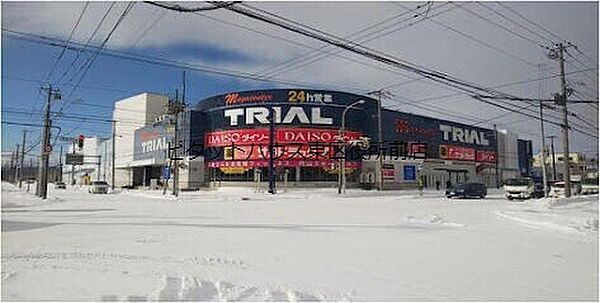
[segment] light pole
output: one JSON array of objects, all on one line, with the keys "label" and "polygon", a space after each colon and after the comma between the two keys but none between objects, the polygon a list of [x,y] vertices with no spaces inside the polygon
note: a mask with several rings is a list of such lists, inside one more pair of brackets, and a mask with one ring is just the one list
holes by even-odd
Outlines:
[{"label": "light pole", "polygon": [[347,106],[342,113],[342,120],[341,127],[339,132],[339,136],[342,146],[342,154],[340,167],[339,172],[339,178],[340,182],[339,183],[338,194],[345,194],[345,186],[346,180],[345,171],[346,145],[344,140],[345,120],[345,116],[348,110],[354,107],[356,105],[363,104],[366,102],[363,100],[359,100]]}]

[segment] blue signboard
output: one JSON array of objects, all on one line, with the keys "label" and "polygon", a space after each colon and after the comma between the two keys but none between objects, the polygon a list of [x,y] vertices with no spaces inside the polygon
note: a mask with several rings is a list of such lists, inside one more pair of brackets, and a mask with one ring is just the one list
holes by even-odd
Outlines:
[{"label": "blue signboard", "polygon": [[406,181],[415,181],[416,179],[416,167],[413,165],[404,165],[403,168],[404,174],[403,174],[405,182]]},{"label": "blue signboard", "polygon": [[165,179],[165,180],[170,178],[170,167],[168,166],[164,166],[163,169],[163,179]]},{"label": "blue signboard", "polygon": [[168,143],[173,141],[174,133],[173,131],[169,131],[163,124],[158,124],[154,125],[150,125],[136,130],[134,134],[134,147],[133,160],[143,160],[154,159],[154,164],[160,164],[165,163],[168,147]]}]

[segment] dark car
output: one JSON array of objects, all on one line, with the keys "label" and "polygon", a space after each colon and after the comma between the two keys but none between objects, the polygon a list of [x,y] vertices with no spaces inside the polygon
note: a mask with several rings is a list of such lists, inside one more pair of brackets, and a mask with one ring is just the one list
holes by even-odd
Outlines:
[{"label": "dark car", "polygon": [[446,191],[446,197],[449,198],[455,197],[464,198],[474,197],[475,198],[484,198],[487,194],[487,189],[485,185],[480,183],[468,183],[464,184],[460,184],[456,186],[451,189]]},{"label": "dark car", "polygon": [[535,183],[533,197],[536,198],[543,198],[547,195],[546,194],[550,192],[551,185],[548,185],[545,193],[543,183]]}]

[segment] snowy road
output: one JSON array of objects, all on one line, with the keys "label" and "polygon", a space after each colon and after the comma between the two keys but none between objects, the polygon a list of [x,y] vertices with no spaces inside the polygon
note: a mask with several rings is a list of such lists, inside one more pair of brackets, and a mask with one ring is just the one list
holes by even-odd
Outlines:
[{"label": "snowy road", "polygon": [[350,190],[345,197],[338,197],[333,189],[297,190],[274,197],[247,189],[224,188],[217,191],[185,193],[178,199],[164,199],[159,192],[127,192],[105,195],[92,195],[83,190],[50,190],[50,200],[44,203],[4,182],[2,188],[2,300],[93,300],[97,301],[178,300],[273,300],[277,301],[326,300],[598,300],[598,195],[567,201],[510,203],[497,194],[483,200],[448,200],[441,197],[442,192],[426,192],[422,198],[411,192],[370,192]]}]

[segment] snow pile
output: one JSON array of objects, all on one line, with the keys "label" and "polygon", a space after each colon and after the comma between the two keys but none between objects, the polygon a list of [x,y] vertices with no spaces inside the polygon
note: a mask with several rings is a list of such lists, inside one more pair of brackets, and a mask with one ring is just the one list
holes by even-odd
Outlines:
[{"label": "snow pile", "polygon": [[418,217],[410,216],[406,216],[406,222],[420,226],[428,226],[449,227],[465,227],[464,224],[457,223],[447,222],[442,215],[436,214],[427,214],[429,215],[417,216]]},{"label": "snow pile", "polygon": [[532,228],[553,232],[554,231],[568,234],[572,236],[580,236],[584,239],[597,239],[598,235],[598,195],[591,196],[577,196],[569,198],[547,199],[539,199],[529,204],[515,205],[511,209],[497,212],[501,217],[516,221]]},{"label": "snow pile", "polygon": [[[55,203],[64,202],[64,199],[49,194],[47,200],[43,200],[35,196],[36,184],[30,184],[30,192],[26,192],[27,184],[23,183],[22,185],[22,189],[19,189],[17,185],[5,182],[1,182],[2,196],[2,209],[16,208],[30,206],[46,205],[51,203]],[[53,185],[49,184],[49,188],[52,189]],[[7,198],[8,195],[11,198]]]}]

